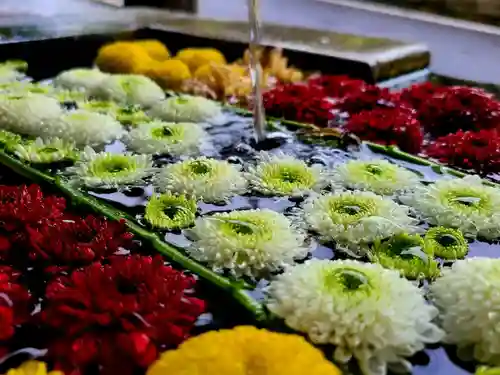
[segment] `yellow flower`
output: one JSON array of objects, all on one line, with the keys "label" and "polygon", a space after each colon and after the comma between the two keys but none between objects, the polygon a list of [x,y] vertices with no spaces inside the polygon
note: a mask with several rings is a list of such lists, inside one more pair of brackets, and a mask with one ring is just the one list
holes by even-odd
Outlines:
[{"label": "yellow flower", "polygon": [[129,42],[115,42],[110,44],[105,45],[99,49],[95,62],[99,69],[105,72],[114,73],[137,73],[139,72],[154,61],[142,46]]},{"label": "yellow flower", "polygon": [[17,368],[11,369],[5,375],[65,375],[60,371],[52,371],[48,372],[46,363],[33,360],[22,363],[22,365]]},{"label": "yellow flower", "polygon": [[202,374],[225,375],[282,375],[302,375],[306,374],[323,375],[341,375],[340,370],[330,362],[326,360],[322,352],[311,345],[301,336],[273,332],[248,326],[240,326],[231,330],[211,331],[186,341],[176,350],[168,351],[162,354],[158,360],[150,366],[146,375],[198,375]]},{"label": "yellow flower", "polygon": [[222,64],[226,64],[226,60],[223,54],[219,51],[215,49],[211,48],[187,48],[181,50],[177,53],[176,58],[182,61],[189,67],[191,72],[193,73],[200,67],[208,63]]},{"label": "yellow flower", "polygon": [[133,42],[136,46],[137,45],[141,47],[148,53],[150,57],[156,60],[161,61],[165,60],[169,58],[170,54],[167,48],[164,44],[157,40],[151,39],[146,39],[142,40],[138,40]]},{"label": "yellow flower", "polygon": [[191,74],[187,65],[181,61],[176,59],[171,59],[159,62],[156,61],[146,67],[142,73],[152,79],[163,88],[178,90],[184,81],[191,78]]},{"label": "yellow flower", "polygon": [[206,85],[220,96],[225,94],[227,88],[231,87],[242,81],[247,74],[245,67],[237,65],[228,65],[222,64],[208,63],[199,67],[195,72],[193,76],[196,80]]}]

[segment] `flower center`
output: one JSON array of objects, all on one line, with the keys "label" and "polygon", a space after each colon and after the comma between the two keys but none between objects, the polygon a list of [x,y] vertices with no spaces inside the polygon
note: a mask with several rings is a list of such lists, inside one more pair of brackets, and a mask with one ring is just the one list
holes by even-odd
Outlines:
[{"label": "flower center", "polygon": [[441,245],[445,247],[457,245],[459,241],[458,240],[456,237],[450,234],[443,234],[436,238],[436,241]]},{"label": "flower center", "polygon": [[162,212],[170,219],[174,219],[177,214],[180,210],[181,209],[177,206],[172,205],[164,208],[163,208]]},{"label": "flower center", "polygon": [[481,198],[479,197],[465,196],[460,196],[462,197],[458,197],[452,198],[452,201],[468,207],[474,207],[478,205],[481,202]]},{"label": "flower center", "polygon": [[375,164],[368,164],[366,167],[366,171],[371,174],[376,175],[381,175],[383,171],[381,167]]},{"label": "flower center", "polygon": [[45,147],[41,149],[40,152],[45,153],[53,153],[58,152],[58,149],[53,147]]},{"label": "flower center", "polygon": [[182,105],[188,104],[189,103],[189,99],[187,98],[182,97],[178,97],[176,100],[176,103]]},{"label": "flower center", "polygon": [[346,205],[344,206],[339,207],[339,211],[345,214],[350,215],[355,215],[361,212],[361,207],[357,205]]},{"label": "flower center", "polygon": [[210,165],[206,162],[197,160],[199,161],[194,161],[189,164],[189,167],[191,171],[195,174],[199,174],[200,175],[209,173],[211,169]]},{"label": "flower center", "polygon": [[487,140],[483,139],[475,139],[471,141],[471,144],[476,147],[484,147],[488,146],[488,144]]},{"label": "flower center", "polygon": [[419,258],[425,262],[428,262],[428,257],[422,249],[422,243],[419,236],[418,238],[402,235],[403,236],[398,236],[389,241],[387,248],[388,254],[394,257],[399,257],[403,259],[408,259]]},{"label": "flower center", "polygon": [[168,137],[168,136],[172,136],[173,134],[172,129],[166,126],[162,128],[162,135]]},{"label": "flower center", "polygon": [[127,163],[123,161],[113,160],[109,162],[105,167],[106,172],[111,173],[118,173],[123,171],[127,169],[128,165]]},{"label": "flower center", "polygon": [[302,175],[299,171],[287,169],[284,169],[280,171],[280,176],[281,180],[285,182],[292,183],[300,182],[302,179]]},{"label": "flower center", "polygon": [[369,278],[362,272],[356,269],[352,268],[341,268],[335,270],[330,274],[326,277],[326,283],[329,288],[334,288],[339,285],[345,290],[350,291],[356,291],[360,290],[364,286],[369,286]]},{"label": "flower center", "polygon": [[249,223],[243,221],[235,220],[228,220],[227,222],[231,225],[231,230],[237,234],[246,235],[252,235],[254,232],[253,225]]},{"label": "flower center", "polygon": [[119,293],[123,294],[128,295],[136,294],[138,291],[137,285],[136,285],[130,280],[119,278],[116,283],[116,287]]}]

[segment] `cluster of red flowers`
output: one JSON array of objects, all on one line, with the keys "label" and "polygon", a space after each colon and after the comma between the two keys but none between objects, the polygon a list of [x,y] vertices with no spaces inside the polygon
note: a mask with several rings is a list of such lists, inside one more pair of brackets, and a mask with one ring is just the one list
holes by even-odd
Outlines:
[{"label": "cluster of red flowers", "polygon": [[[417,153],[422,151],[424,139],[424,132],[428,134],[428,144],[426,154],[445,162],[481,173],[500,172],[500,150],[497,146],[500,142],[500,113],[500,102],[491,95],[480,89],[460,86],[446,87],[425,83],[416,85],[398,92],[391,92],[386,89],[344,76],[317,76],[302,84],[282,85],[264,93],[264,104],[267,111],[271,116],[302,122],[312,123],[321,127],[332,126],[339,126],[363,139],[382,144],[396,145],[406,152]],[[478,141],[487,135],[492,138],[487,141]],[[489,162],[480,161],[487,157],[491,158]],[[452,142],[459,142],[460,148]],[[491,132],[483,132],[490,128]]]},{"label": "cluster of red flowers", "polygon": [[[154,257],[128,254],[133,244],[133,235],[126,231],[125,222],[115,222],[91,215],[82,217],[66,211],[65,198],[44,195],[37,185],[16,187],[0,185],[0,355],[7,352],[9,341],[16,334],[16,327],[22,324],[33,324],[50,331],[47,335],[48,358],[67,374],[83,374],[98,368],[101,373],[132,373],[138,368],[144,368],[155,360],[159,351],[178,344],[187,337],[198,317],[205,309],[204,302],[192,296],[196,279],[165,265],[160,256]],[[41,298],[41,309],[35,306],[35,302]]]}]

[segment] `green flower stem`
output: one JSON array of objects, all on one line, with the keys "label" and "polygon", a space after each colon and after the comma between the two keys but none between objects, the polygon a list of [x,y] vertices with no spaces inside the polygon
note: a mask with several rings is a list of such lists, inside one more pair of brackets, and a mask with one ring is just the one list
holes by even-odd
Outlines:
[{"label": "green flower stem", "polygon": [[49,175],[29,166],[10,156],[3,151],[0,151],[0,163],[17,173],[35,182],[49,184],[56,187],[75,204],[89,208],[93,211],[114,220],[125,220],[128,229],[137,236],[149,242],[159,252],[166,256],[169,260],[187,270],[191,271],[210,283],[222,289],[227,292],[246,309],[248,310],[257,321],[264,323],[267,319],[263,306],[247,294],[244,288],[249,286],[239,282],[233,282],[215,273],[184,255],[177,249],[161,240],[157,235],[137,225],[132,219],[122,212],[96,199],[73,188],[59,178],[55,178]]}]

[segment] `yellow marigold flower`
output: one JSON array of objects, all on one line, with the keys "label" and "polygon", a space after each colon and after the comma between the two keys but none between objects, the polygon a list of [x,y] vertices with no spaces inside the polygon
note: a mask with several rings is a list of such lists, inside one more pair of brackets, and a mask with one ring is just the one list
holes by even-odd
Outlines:
[{"label": "yellow marigold flower", "polygon": [[188,66],[180,60],[174,59],[171,59],[159,62],[153,62],[150,66],[146,68],[143,74],[154,80],[159,85],[163,88],[176,90],[179,89],[184,81],[191,78],[191,74]]},{"label": "yellow marigold flower", "polygon": [[322,352],[311,345],[302,336],[273,332],[248,326],[242,326],[229,330],[211,331],[186,341],[176,350],[168,351],[162,354],[158,360],[149,367],[146,375],[192,375],[197,374],[230,375],[276,375],[280,374],[295,375],[313,374],[318,375],[341,375],[340,370],[330,362],[325,359]]},{"label": "yellow marigold flower", "polygon": [[158,40],[150,39],[145,39],[143,40],[139,40],[132,42],[136,45],[141,47],[148,53],[150,57],[156,60],[161,61],[168,59],[170,55],[169,51],[165,45]]},{"label": "yellow marigold flower", "polygon": [[144,48],[131,42],[115,42],[110,44],[105,45],[99,49],[95,62],[101,71],[112,73],[136,73],[144,69],[144,66],[148,66],[153,60]]},{"label": "yellow marigold flower", "polygon": [[199,67],[200,67],[208,63],[222,64],[226,64],[226,60],[223,54],[219,51],[215,49],[211,48],[188,48],[180,50],[177,54],[176,58],[184,62],[190,69],[193,74]]},{"label": "yellow marigold flower", "polygon": [[38,361],[32,360],[24,363],[17,368],[11,369],[5,375],[65,375],[60,371],[52,371],[48,372],[46,363]]}]

